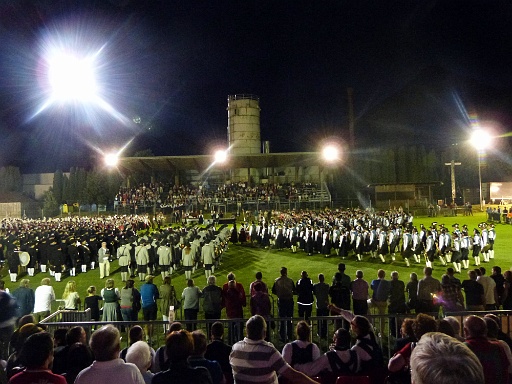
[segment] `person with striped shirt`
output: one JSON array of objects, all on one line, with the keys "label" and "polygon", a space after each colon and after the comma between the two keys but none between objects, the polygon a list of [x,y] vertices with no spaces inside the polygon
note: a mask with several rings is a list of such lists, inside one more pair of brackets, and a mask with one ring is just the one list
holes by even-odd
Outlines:
[{"label": "person with striped shirt", "polygon": [[233,345],[230,357],[230,363],[232,368],[235,384],[251,384],[255,383],[264,384],[278,384],[278,374],[291,382],[299,384],[304,383],[317,383],[304,374],[291,367],[283,358],[277,349],[270,343],[264,340],[267,328],[267,324],[262,316],[256,315],[250,318],[246,324],[246,329],[247,337]]}]

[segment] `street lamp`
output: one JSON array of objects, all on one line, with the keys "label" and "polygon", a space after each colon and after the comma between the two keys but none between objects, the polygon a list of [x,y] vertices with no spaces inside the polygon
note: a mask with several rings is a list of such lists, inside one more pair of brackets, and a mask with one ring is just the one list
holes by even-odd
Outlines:
[{"label": "street lamp", "polygon": [[489,147],[492,139],[491,135],[486,131],[481,129],[477,129],[472,133],[471,138],[471,144],[477,149],[478,163],[479,189],[480,208],[482,212],[483,210],[482,182],[481,169],[481,160],[484,153],[485,149]]}]

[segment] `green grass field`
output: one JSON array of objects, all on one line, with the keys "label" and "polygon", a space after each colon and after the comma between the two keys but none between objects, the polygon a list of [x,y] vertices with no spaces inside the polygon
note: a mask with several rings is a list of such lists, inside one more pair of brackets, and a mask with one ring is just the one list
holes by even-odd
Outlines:
[{"label": "green grass field", "polygon": [[[326,277],[326,282],[330,283],[339,263],[342,259],[333,254],[329,259],[321,255],[308,256],[303,252],[292,253],[290,249],[279,251],[271,249],[263,249],[246,245],[230,244],[228,250],[224,255],[222,266],[214,272],[219,286],[227,281],[226,276],[228,272],[233,271],[236,275],[237,280],[243,284],[247,292],[256,272],[260,270],[263,274],[263,280],[271,287],[274,279],[278,277],[280,268],[285,265],[288,269],[288,276],[295,280],[299,280],[301,271],[306,270],[313,282],[317,282],[317,275],[322,272]],[[386,279],[394,269],[399,272],[401,280],[407,283],[410,272],[416,272],[421,279],[424,264],[413,264],[408,268],[397,253],[397,261],[384,265],[377,259],[369,259],[369,255],[361,262],[357,262],[353,256],[342,261],[347,265],[346,272],[353,279],[357,269],[363,270],[365,278],[368,282],[376,278],[377,270],[383,268],[386,272]],[[482,265],[487,267],[489,275],[492,265],[500,265],[503,271],[510,269],[512,262],[512,225],[496,224],[497,239],[495,246],[495,257],[494,262]],[[84,274],[79,274],[75,277],[64,276],[61,282],[52,282],[57,298],[61,298],[66,282],[73,278],[77,283],[78,290],[82,298],[86,295],[87,286],[95,285],[99,293],[105,282],[99,278],[99,270],[95,269]],[[421,217],[415,218],[414,225],[418,227],[421,223],[428,227],[434,221],[451,229],[452,223],[466,224],[471,232],[478,224],[486,219],[483,213],[477,213],[473,216],[441,217]],[[186,282],[184,275],[181,271],[172,275],[172,283],[180,296]],[[116,260],[111,265],[111,277],[115,279],[117,288],[123,287]],[[202,288],[206,285],[205,272],[201,269],[192,275],[196,285]],[[1,275],[11,292],[18,287],[18,283],[10,283],[7,268],[3,267]],[[446,269],[437,260],[434,264],[434,276],[439,279]],[[36,288],[43,277],[50,275],[39,273],[30,279],[32,288]],[[162,280],[160,275],[155,278],[155,284],[159,286]],[[464,270],[458,277],[462,280],[468,278]],[[18,277],[18,281],[28,275],[23,274]],[[245,316],[249,316],[249,309],[246,308]],[[142,283],[136,280],[136,286],[139,287]],[[470,256],[470,269],[473,262]]]}]

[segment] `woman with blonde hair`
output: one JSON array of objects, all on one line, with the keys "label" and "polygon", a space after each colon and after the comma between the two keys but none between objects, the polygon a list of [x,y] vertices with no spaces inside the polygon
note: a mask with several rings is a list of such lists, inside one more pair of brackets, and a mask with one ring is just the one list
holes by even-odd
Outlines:
[{"label": "woman with blonde hair", "polygon": [[118,314],[119,306],[118,302],[120,298],[120,294],[118,289],[114,287],[114,279],[110,278],[106,280],[105,287],[101,291],[101,295],[104,301],[102,321],[118,321]]},{"label": "woman with blonde hair", "polygon": [[81,300],[78,293],[76,289],[76,282],[72,280],[66,284],[62,298],[65,302],[64,307],[67,310],[77,310],[80,308]]}]

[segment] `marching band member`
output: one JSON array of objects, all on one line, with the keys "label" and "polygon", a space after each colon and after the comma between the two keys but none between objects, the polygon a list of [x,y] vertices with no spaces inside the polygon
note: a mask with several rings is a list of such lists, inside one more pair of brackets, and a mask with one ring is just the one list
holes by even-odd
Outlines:
[{"label": "marching band member", "polygon": [[451,260],[453,264],[453,266],[456,272],[461,273],[461,240],[458,233],[457,232],[453,232],[453,239],[451,248],[452,252],[452,255]]},{"label": "marching band member", "polygon": [[474,259],[475,263],[475,267],[480,265],[480,260],[481,240],[480,232],[479,230],[475,228],[473,234],[473,250],[472,255]]},{"label": "marching band member", "polygon": [[402,252],[401,252],[403,259],[405,262],[407,267],[411,266],[410,265],[409,260],[410,257],[413,253],[412,248],[413,244],[411,231],[410,229],[406,229],[403,234],[402,241]]},{"label": "marching band member", "polygon": [[425,249],[426,267],[432,268],[432,264],[434,260],[436,249],[436,247],[434,237],[432,231],[428,230],[426,234],[426,245]]},{"label": "marching band member", "polygon": [[389,254],[387,239],[387,234],[384,228],[382,228],[379,234],[378,245],[378,251],[379,257],[382,263],[385,263],[385,255]]},{"label": "marching band member", "polygon": [[466,230],[462,230],[464,231],[461,231],[460,241],[460,245],[461,259],[462,265],[465,270],[469,269],[469,251],[471,243],[469,238],[468,233]]},{"label": "marching band member", "polygon": [[483,260],[485,263],[489,262],[489,252],[490,246],[488,240],[488,232],[486,223],[482,223],[478,226],[481,228],[481,253],[483,256]]},{"label": "marching band member", "polygon": [[445,229],[443,229],[438,237],[438,257],[444,267],[446,263],[444,256],[445,253],[448,245],[446,244]]},{"label": "marching band member", "polygon": [[389,252],[391,256],[392,261],[395,261],[395,256],[397,244],[397,240],[394,226],[392,226],[388,232],[388,240]]},{"label": "marching band member", "polygon": [[496,237],[496,233],[495,226],[494,224],[491,224],[488,233],[488,239],[490,247],[489,248],[489,259],[492,260],[494,259],[494,245]]}]

